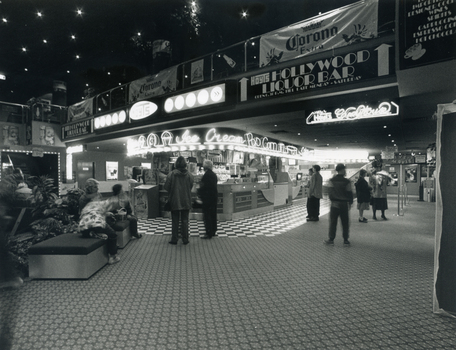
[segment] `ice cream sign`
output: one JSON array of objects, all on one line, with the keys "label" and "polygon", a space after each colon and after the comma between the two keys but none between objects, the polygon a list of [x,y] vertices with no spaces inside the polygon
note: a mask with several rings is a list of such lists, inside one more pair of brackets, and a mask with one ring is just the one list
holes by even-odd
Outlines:
[{"label": "ice cream sign", "polygon": [[338,108],[333,111],[319,110],[311,112],[306,119],[306,124],[312,124],[336,122],[343,122],[355,120],[382,117],[395,116],[399,114],[399,106],[393,102],[381,102],[376,106],[362,105],[345,108]]},{"label": "ice cream sign", "polygon": [[151,152],[165,152],[186,151],[212,149],[228,149],[276,156],[291,157],[301,157],[308,154],[308,150],[304,147],[300,149],[294,146],[270,140],[266,137],[259,137],[249,133],[242,135],[237,134],[235,129],[233,133],[219,130],[213,128],[203,132],[196,130],[186,130],[179,134],[174,134],[168,130],[159,135],[151,132],[148,136],[142,135],[137,138],[128,140],[127,146],[129,155]]}]

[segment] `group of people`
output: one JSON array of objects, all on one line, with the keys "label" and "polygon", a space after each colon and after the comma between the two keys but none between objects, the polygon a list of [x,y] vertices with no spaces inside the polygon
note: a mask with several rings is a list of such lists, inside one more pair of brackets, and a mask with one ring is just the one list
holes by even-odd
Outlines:
[{"label": "group of people", "polygon": [[[85,192],[80,199],[80,219],[79,228],[83,235],[87,236],[102,237],[108,240],[109,263],[113,264],[120,260],[117,251],[117,237],[114,216],[121,209],[125,210],[130,224],[130,230],[133,237],[141,238],[137,228],[137,219],[132,213],[131,205],[120,184],[113,186],[113,195],[105,201],[101,201],[101,195],[98,191],[98,182],[94,179],[88,179],[85,188]],[[181,156],[176,159],[173,170],[166,177],[164,188],[168,193],[168,203],[171,211],[172,233],[169,244],[177,245],[180,233],[184,245],[189,244],[189,213],[193,206],[192,191],[194,184],[194,178],[187,168],[187,161]],[[331,203],[329,217],[330,221],[328,237],[324,242],[329,245],[334,244],[338,219],[341,219],[344,246],[350,246],[349,237],[349,211],[354,199],[351,182],[346,176],[346,168],[344,164],[337,164],[335,170],[337,174],[328,181],[328,192]],[[364,212],[372,207],[374,220],[377,220],[376,211],[381,210],[381,219],[386,220],[385,212],[388,208],[386,189],[390,178],[381,171],[381,166],[377,166],[373,170],[368,182],[366,178],[368,174],[363,168],[360,172],[358,180],[355,185],[360,224],[369,222],[364,216]],[[215,236],[217,229],[217,207],[218,195],[216,174],[212,171],[213,165],[210,160],[204,160],[203,164],[204,174],[198,188],[198,197],[201,201],[206,234],[200,238],[209,239]],[[308,183],[307,204],[307,221],[319,221],[320,209],[320,201],[323,196],[323,179],[320,173],[321,167],[314,164],[309,171],[310,178]]]},{"label": "group of people", "polygon": [[[183,244],[186,245],[189,243],[189,213],[192,208],[192,190],[194,182],[193,176],[187,169],[187,163],[184,157],[179,156],[174,165],[174,170],[169,173],[165,181],[164,188],[168,193],[168,201],[170,205],[172,225],[172,235],[170,244],[175,245],[178,243],[179,235],[179,224],[181,227],[181,233]],[[217,182],[217,175],[212,171],[213,163],[209,160],[204,160],[203,165],[204,174],[201,180],[198,190],[198,196],[202,203],[203,218],[205,227],[206,234],[200,238],[206,239],[210,239],[216,234],[217,228],[217,203],[218,199]]]},{"label": "group of people", "polygon": [[[132,208],[128,197],[124,192],[121,184],[114,184],[112,196],[104,201],[98,190],[99,181],[91,178],[86,181],[84,192],[79,201],[80,216],[79,223],[79,230],[83,236],[107,239],[108,244],[109,264],[113,264],[119,261],[116,231],[122,230],[117,226],[115,218],[118,213],[126,214],[126,218],[129,222],[131,235],[139,239],[143,236],[138,231],[137,219],[132,213]],[[170,206],[172,225],[172,235],[170,244],[175,245],[179,242],[179,228],[184,246],[189,243],[189,213],[193,206],[192,199],[192,190],[194,182],[193,176],[187,169],[187,163],[184,157],[179,156],[174,165],[174,170],[167,175],[164,188],[168,193],[168,201]],[[206,234],[201,238],[210,240],[217,232],[217,207],[218,195],[216,174],[212,171],[213,165],[210,160],[204,160],[203,167],[205,173],[201,180],[198,195],[202,202],[202,208]]]},{"label": "group of people", "polygon": [[[351,182],[346,177],[346,168],[344,164],[337,164],[335,168],[337,174],[328,181],[328,194],[331,202],[330,211],[330,221],[328,237],[324,242],[329,245],[334,244],[334,240],[336,235],[337,223],[340,216],[342,227],[342,234],[344,242],[344,246],[350,246],[349,237],[349,210],[354,200]],[[388,208],[387,197],[387,186],[391,179],[386,173],[381,171],[381,165],[375,164],[368,183],[365,178],[368,174],[366,170],[362,169],[360,171],[358,180],[355,185],[356,189],[357,207],[359,211],[359,222],[366,223],[369,221],[364,217],[364,211],[369,210],[371,205],[373,212],[373,219],[377,220],[376,211],[381,210],[381,219],[386,220],[385,212]],[[307,221],[319,221],[320,207],[320,200],[323,196],[322,189],[323,180],[320,171],[321,169],[319,165],[313,165],[309,171],[310,179],[307,185],[308,190],[307,197]]]},{"label": "group of people", "polygon": [[138,232],[137,219],[132,213],[132,208],[128,197],[124,192],[121,184],[114,185],[112,189],[113,191],[112,196],[104,201],[100,192],[99,194],[99,182],[93,178],[89,178],[86,182],[84,191],[79,200],[79,230],[84,237],[91,237],[107,239],[108,252],[109,256],[108,264],[113,264],[120,261],[117,244],[117,235],[116,231],[123,229],[117,226],[116,217],[120,212],[126,214],[125,219],[129,221],[129,226],[131,235],[139,239],[143,236]]}]

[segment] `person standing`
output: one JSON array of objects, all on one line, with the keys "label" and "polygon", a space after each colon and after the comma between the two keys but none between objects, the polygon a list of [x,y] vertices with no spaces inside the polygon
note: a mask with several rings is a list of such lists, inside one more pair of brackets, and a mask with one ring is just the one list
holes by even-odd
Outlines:
[{"label": "person standing", "polygon": [[198,194],[202,201],[202,208],[206,234],[200,238],[204,239],[210,239],[216,234],[217,228],[217,207],[218,197],[217,184],[218,180],[216,174],[212,171],[213,165],[212,161],[208,160],[204,160],[203,165],[203,169],[205,172],[201,180],[199,189],[198,190]]},{"label": "person standing", "polygon": [[336,234],[337,224],[338,218],[341,218],[343,232],[344,246],[350,246],[349,237],[349,210],[353,202],[353,194],[350,180],[346,179],[346,169],[344,164],[338,163],[335,169],[337,173],[335,176],[330,179],[328,184],[329,198],[331,202],[330,213],[329,238],[323,242],[328,245],[333,245]]},{"label": "person standing", "polygon": [[323,196],[322,190],[323,180],[320,171],[321,169],[319,165],[313,165],[313,174],[310,180],[309,189],[308,209],[309,217],[306,221],[319,221],[320,209],[320,200]]},{"label": "person standing", "polygon": [[369,221],[363,216],[364,210],[370,210],[369,205],[371,196],[370,192],[371,188],[365,179],[366,175],[367,175],[367,171],[363,169],[360,170],[358,181],[355,183],[357,198],[357,207],[359,211],[359,222],[366,223]]},{"label": "person standing", "polygon": [[381,170],[381,166],[374,168],[373,173],[369,181],[372,188],[372,201],[373,219],[377,221],[376,211],[379,210],[381,211],[381,219],[386,220],[385,212],[388,208],[387,197],[387,188],[389,180],[387,173]]},{"label": "person standing", "polygon": [[310,183],[313,173],[313,168],[309,168],[308,173],[308,180],[306,185],[304,186],[308,189],[307,192],[307,203],[306,201],[307,214],[306,219],[308,219],[311,217],[311,213],[310,194]]},{"label": "person standing", "polygon": [[182,230],[182,236],[183,244],[185,245],[189,243],[189,212],[192,207],[192,203],[191,192],[194,180],[192,174],[189,173],[187,169],[187,162],[183,156],[179,156],[175,163],[175,169],[168,174],[163,188],[168,192],[168,199],[171,208],[172,226],[172,236],[170,244],[176,245],[178,241],[179,223],[181,224]]}]

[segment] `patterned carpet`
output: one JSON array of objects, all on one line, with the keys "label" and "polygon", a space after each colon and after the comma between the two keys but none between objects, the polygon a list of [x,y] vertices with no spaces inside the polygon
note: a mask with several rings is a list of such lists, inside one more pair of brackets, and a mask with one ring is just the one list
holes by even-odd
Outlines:
[{"label": "patterned carpet", "polygon": [[[293,206],[273,213],[287,220],[289,216],[302,223],[285,232],[272,229],[273,238],[266,237],[266,226],[260,228],[262,234],[256,232],[249,220],[237,222],[239,228],[252,230],[257,239],[228,239],[220,236],[209,241],[199,239],[194,232],[189,245],[168,245],[167,229],[160,231],[156,228],[140,240],[132,240],[121,252],[122,259],[117,265],[106,266],[87,280],[28,280],[19,290],[0,292],[2,328],[9,326],[13,350],[55,349],[64,350],[121,349],[354,349],[456,349],[456,319],[432,314],[434,203],[412,202],[402,217],[395,215],[394,201],[390,201],[389,221],[371,221],[367,224],[357,223],[357,210],[351,210],[351,248],[343,247],[339,226],[334,247],[322,245],[328,231],[327,214],[318,222],[303,223],[304,207]],[[267,216],[260,216],[259,225]]]}]

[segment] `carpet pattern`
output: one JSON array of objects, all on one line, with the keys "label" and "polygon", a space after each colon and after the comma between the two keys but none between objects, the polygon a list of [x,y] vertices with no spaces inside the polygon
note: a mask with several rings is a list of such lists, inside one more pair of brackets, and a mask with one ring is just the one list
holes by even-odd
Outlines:
[{"label": "carpet pattern", "polygon": [[[107,265],[88,280],[28,280],[19,290],[0,292],[2,327],[9,326],[13,350],[56,349],[65,350],[120,349],[395,349],[456,349],[456,319],[432,314],[434,203],[413,202],[403,216],[394,216],[394,202],[390,201],[389,221],[371,221],[367,224],[357,223],[357,210],[351,210],[350,249],[342,246],[340,223],[334,246],[323,245],[329,226],[326,214],[319,222],[304,223],[272,238],[259,234],[256,239],[227,239],[222,236],[208,241],[192,236],[189,245],[169,246],[167,234],[148,234],[140,240],[132,240],[121,252],[121,261],[115,265]],[[283,210],[289,216],[306,216],[293,206]]]}]

